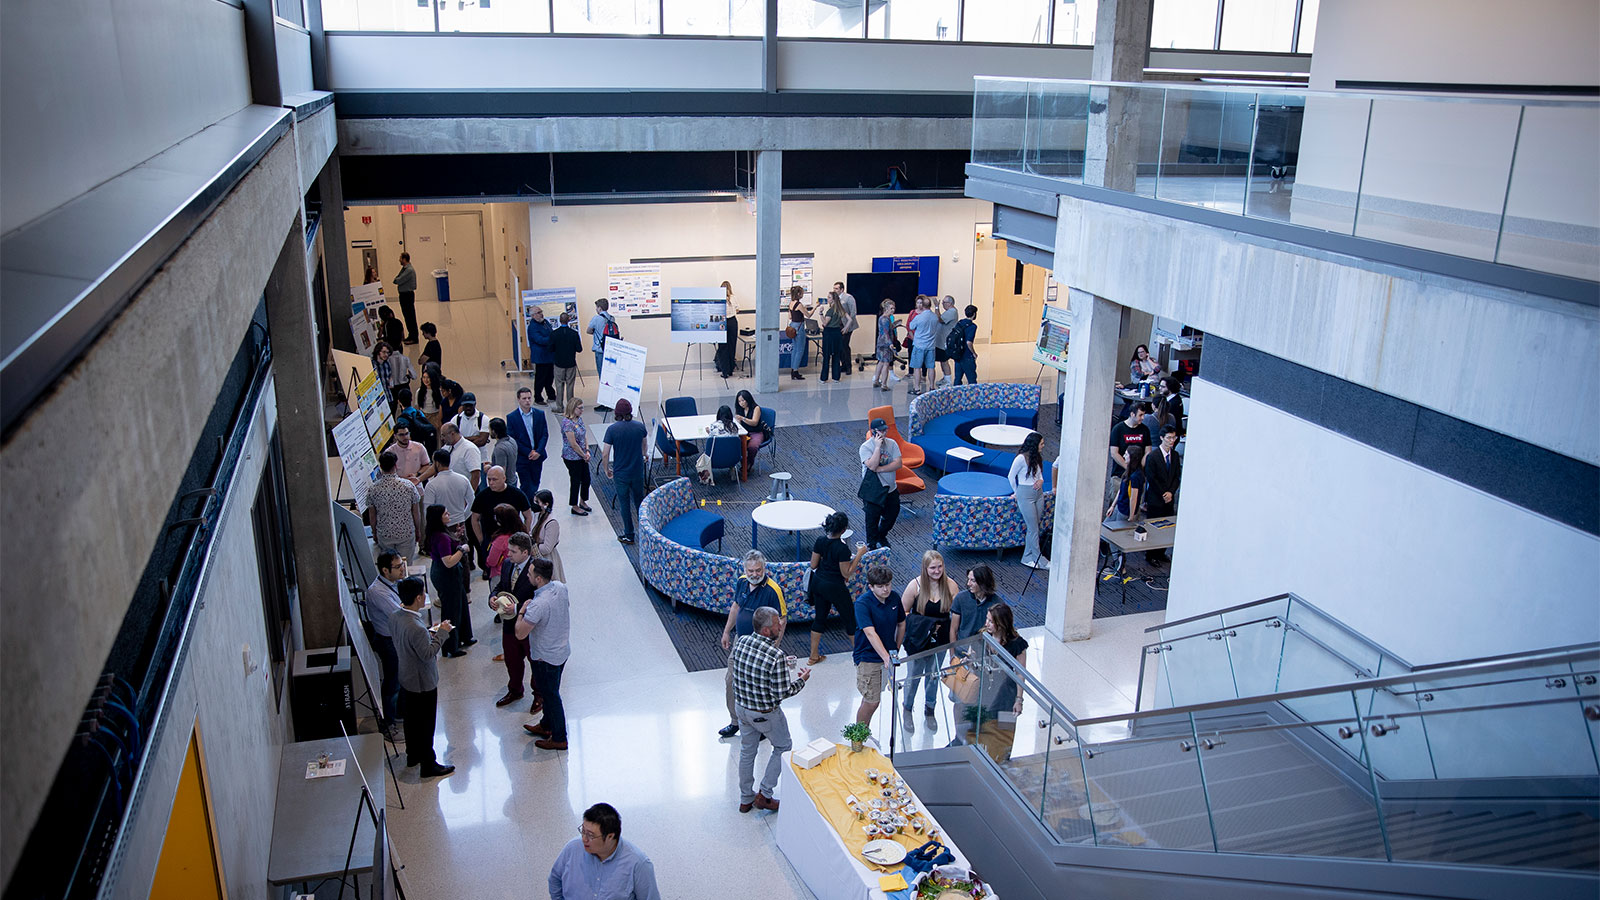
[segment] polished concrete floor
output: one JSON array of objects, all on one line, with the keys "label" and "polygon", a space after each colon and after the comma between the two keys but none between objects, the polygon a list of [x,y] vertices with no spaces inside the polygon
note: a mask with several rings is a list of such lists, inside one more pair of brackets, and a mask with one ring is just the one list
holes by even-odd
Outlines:
[{"label": "polished concrete floor", "polygon": [[[531,718],[525,702],[498,709],[493,704],[506,688],[505,669],[490,658],[498,652],[498,630],[484,604],[487,584],[475,580],[471,603],[479,642],[465,657],[440,661],[438,756],[458,769],[450,777],[419,782],[416,768],[400,772],[404,810],[390,792],[389,819],[411,897],[542,896],[549,864],[577,829],[583,808],[604,800],[621,810],[625,834],[654,859],[663,897],[738,896],[811,898],[775,843],[771,812],[738,813],[738,743],[719,739],[715,731],[726,723],[722,670],[687,673],[602,514],[577,519],[562,512],[562,547],[572,601],[572,655],[562,682],[571,742],[568,752],[540,751],[520,727]],[[1064,644],[1040,628],[1028,629],[1027,668],[1079,717],[1132,710],[1144,629],[1160,621],[1161,612],[1095,620],[1094,639]],[[486,411],[501,413],[513,406],[516,382],[505,378],[496,364],[503,350],[488,339],[503,320],[497,301],[485,299],[420,305],[423,318],[439,324],[449,375],[475,392]],[[806,690],[785,704],[794,740],[834,737],[852,717],[859,699],[849,658],[831,657],[817,666]],[[870,389],[870,375],[856,375],[840,385],[819,385],[812,373],[805,382],[782,379],[779,393],[759,396],[792,423],[858,418],[889,395]],[[982,378],[1031,381],[1038,372],[1029,343],[980,348]],[[950,739],[949,704],[943,701],[934,721],[915,716],[916,731],[900,737],[901,746],[937,747]],[[706,364],[704,378],[692,371],[683,388],[705,405],[731,395]],[[1043,730],[1018,728],[1017,755],[1042,750]],[[544,484],[563,498],[567,484],[563,467],[546,467]],[[887,712],[881,710],[873,732],[887,736]],[[901,384],[892,396],[903,416],[907,397]],[[1035,722],[1039,711],[1030,699],[1021,722]],[[592,401],[596,384],[591,371],[583,394]],[[731,388],[754,387],[749,378],[735,378]]]}]

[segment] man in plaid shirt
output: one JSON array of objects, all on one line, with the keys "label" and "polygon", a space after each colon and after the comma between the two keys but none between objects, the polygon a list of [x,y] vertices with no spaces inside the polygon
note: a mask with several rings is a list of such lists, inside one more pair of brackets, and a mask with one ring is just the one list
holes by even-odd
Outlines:
[{"label": "man in plaid shirt", "polygon": [[[782,629],[780,614],[772,607],[758,607],[753,612],[754,632],[736,639],[729,660],[741,739],[740,769],[741,813],[748,813],[753,807],[776,811],[780,802],[770,798],[781,770],[781,755],[792,747],[787,720],[780,703],[803,688],[810,675],[810,668],[803,666],[791,677],[786,656],[776,643]],[[759,792],[754,789],[754,766],[759,744],[763,737],[772,743],[771,751]]]}]

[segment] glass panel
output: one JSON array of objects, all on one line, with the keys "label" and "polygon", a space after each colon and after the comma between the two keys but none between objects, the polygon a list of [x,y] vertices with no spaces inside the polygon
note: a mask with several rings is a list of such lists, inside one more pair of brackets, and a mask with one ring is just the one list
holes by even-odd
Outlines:
[{"label": "glass panel", "polygon": [[1088,87],[1081,85],[1042,84],[1030,99],[1028,136],[1030,144],[1029,170],[1039,174],[1081,182],[1082,177],[1088,113]]},{"label": "glass panel", "polygon": [[440,31],[447,32],[549,33],[549,3],[534,0],[455,0],[441,3],[439,13]]},{"label": "glass panel", "polygon": [[1279,667],[1286,630],[1279,619],[1268,620],[1228,627],[1227,643],[1237,692],[1240,697],[1257,696],[1274,693],[1278,690]]},{"label": "glass panel", "polygon": [[1255,130],[1246,215],[1284,222],[1290,221],[1297,160],[1299,155],[1305,110],[1305,97],[1299,95],[1263,94],[1258,96],[1253,122]]},{"label": "glass panel", "polygon": [[862,38],[865,4],[843,0],[779,0],[777,34],[782,37]]},{"label": "glass panel", "polygon": [[1290,210],[1290,223],[1344,234],[1352,233],[1362,176],[1364,151],[1371,101],[1363,98],[1346,98],[1318,95],[1305,98],[1301,137],[1293,163],[1292,179],[1294,187]]},{"label": "glass panel", "polygon": [[[1220,630],[1165,642],[1160,658],[1163,662],[1173,706],[1183,706],[1238,697],[1225,637]],[[1191,624],[1195,631],[1209,627],[1220,628],[1220,620],[1214,617]]]},{"label": "glass panel", "polygon": [[[1084,183],[1152,197],[1155,191],[1165,90],[1160,88],[1094,87],[1090,89],[1090,111],[1086,141]],[[1136,136],[1135,151],[1109,154],[1103,140],[1108,132]],[[1108,129],[1108,122],[1120,123],[1117,127]]]},{"label": "glass panel", "polygon": [[554,0],[555,30],[560,33],[654,34],[659,32],[657,17],[659,8],[657,0]]},{"label": "glass panel", "polygon": [[[1417,713],[1422,708],[1411,685],[1401,685],[1356,693],[1357,698],[1364,716],[1403,716],[1396,720],[1412,726],[1394,730],[1386,729],[1380,739],[1369,734],[1365,741],[1372,765],[1378,775],[1387,780],[1431,779],[1436,777],[1429,747],[1428,735],[1420,719],[1403,715]],[[1380,664],[1379,677],[1400,673],[1397,665],[1385,660],[1395,671],[1385,672]]]},{"label": "glass panel", "polygon": [[976,83],[973,130],[973,163],[1019,170],[1023,167],[1023,156],[1026,143],[1028,83],[1024,81],[993,81],[980,79]]},{"label": "glass panel", "polygon": [[1047,43],[1049,0],[986,0],[982,3],[969,1],[965,5],[965,19],[962,40],[968,42],[1027,43]]},{"label": "glass panel", "polygon": [[276,15],[297,25],[304,27],[305,23],[304,10],[301,0],[275,0]]},{"label": "glass panel", "polygon": [[957,37],[957,24],[959,12],[959,0],[874,0],[869,6],[868,37],[879,39],[942,41],[955,41]]},{"label": "glass panel", "polygon": [[[1600,147],[1600,108],[1591,104],[1583,107],[1527,107],[1523,112],[1496,261],[1591,280],[1600,280],[1600,253],[1595,252],[1600,240],[1600,167],[1594,166],[1594,147]],[[1561,178],[1550,178],[1552,172],[1562,172]]]},{"label": "glass panel", "polygon": [[[1212,734],[1199,730],[1197,750],[1204,772],[1206,790],[1220,851],[1233,852],[1375,859],[1386,859],[1378,811],[1365,787],[1371,782],[1364,771],[1360,785],[1354,785],[1301,745],[1291,729]],[[1341,697],[1354,725],[1352,698],[1346,693]]]},{"label": "glass panel", "polygon": [[[1350,682],[1371,676],[1361,674],[1300,632],[1286,627],[1278,691],[1285,692]],[[1340,720],[1352,716],[1354,712],[1350,693],[1333,693],[1286,700],[1283,705],[1306,721]],[[1360,748],[1339,738],[1336,724],[1318,728],[1349,753],[1359,753]]]},{"label": "glass panel", "polygon": [[1520,108],[1512,105],[1378,100],[1373,103],[1355,233],[1359,236],[1479,259],[1493,259],[1517,129]]},{"label": "glass panel", "polygon": [[1255,51],[1288,53],[1292,48],[1296,0],[1227,0],[1224,5],[1220,49],[1228,51]]},{"label": "glass panel", "polygon": [[435,27],[434,15],[430,0],[388,0],[322,0],[324,27],[327,31],[413,31],[432,32]]},{"label": "glass panel", "polygon": [[[1040,782],[1043,791],[1039,808],[1042,821],[1064,842],[1092,844],[1095,836],[1090,812],[1089,795],[1085,787],[1083,763],[1073,731],[1067,724],[1065,714],[1054,710],[1049,717],[1039,717],[1047,727],[1027,729],[1042,736],[1043,776]],[[1029,718],[1036,725],[1040,724],[1037,719]]]},{"label": "glass panel", "polygon": [[[1307,638],[1323,645],[1325,653],[1342,658],[1348,667],[1344,670],[1347,674],[1330,683],[1375,677],[1384,654],[1350,632],[1344,625],[1324,615],[1313,607],[1291,598],[1287,619],[1294,628],[1303,632]],[[1300,682],[1296,687],[1314,687],[1320,685]],[[1397,670],[1390,674],[1405,674]]]},{"label": "glass panel", "polygon": [[1166,92],[1162,123],[1157,190],[1158,198],[1240,214],[1244,208],[1246,160],[1250,153],[1254,95],[1234,92],[1176,90]]},{"label": "glass panel", "polygon": [[1298,42],[1296,52],[1307,54],[1313,53],[1314,48],[1316,27],[1318,19],[1320,0],[1302,0],[1302,7]]},{"label": "glass panel", "polygon": [[[1596,759],[1574,679],[1595,675],[1595,666],[1591,664],[1574,673],[1569,667],[1559,671],[1527,669],[1464,679],[1418,681],[1415,686],[1434,767],[1440,779],[1523,776],[1596,776]],[[1491,710],[1469,709],[1477,706],[1566,700]],[[1399,734],[1415,723],[1398,719]]]},{"label": "glass panel", "polygon": [[1167,738],[1132,742],[1100,743],[1120,737],[1121,724],[1112,727],[1092,726],[1079,735],[1085,750],[1083,765],[1087,778],[1086,808],[1076,812],[1090,815],[1097,846],[1127,846],[1212,851],[1214,846],[1198,757],[1192,750],[1184,752],[1181,742],[1194,740],[1187,726]]},{"label": "glass panel", "polygon": [[758,36],[762,35],[765,4],[760,0],[663,0],[664,34],[732,36]]},{"label": "glass panel", "polygon": [[1055,12],[1053,43],[1067,45],[1090,46],[1094,44],[1098,4],[1095,0],[1059,0]]},{"label": "glass panel", "polygon": [[1156,0],[1152,14],[1151,47],[1155,49],[1214,49],[1218,0]]}]

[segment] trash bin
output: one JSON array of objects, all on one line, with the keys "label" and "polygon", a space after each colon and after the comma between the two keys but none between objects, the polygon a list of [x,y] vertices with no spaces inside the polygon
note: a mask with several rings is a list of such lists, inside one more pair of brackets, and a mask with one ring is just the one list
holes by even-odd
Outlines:
[{"label": "trash bin", "polygon": [[448,277],[448,271],[445,269],[435,269],[432,274],[435,279],[437,296],[438,301],[443,302],[449,302],[450,300]]}]

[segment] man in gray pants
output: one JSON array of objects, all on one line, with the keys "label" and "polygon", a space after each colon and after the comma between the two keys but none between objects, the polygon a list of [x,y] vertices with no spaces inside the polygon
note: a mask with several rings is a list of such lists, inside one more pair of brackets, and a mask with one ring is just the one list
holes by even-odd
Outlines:
[{"label": "man in gray pants", "polygon": [[418,343],[418,328],[415,307],[415,294],[417,283],[416,273],[411,264],[409,253],[402,252],[399,259],[401,268],[393,281],[397,291],[406,329],[405,344],[414,345]]},{"label": "man in gray pants", "polygon": [[[780,702],[802,690],[811,673],[809,667],[801,666],[791,675],[785,655],[776,643],[781,631],[780,613],[770,607],[758,607],[753,612],[754,632],[736,639],[728,662],[732,671],[736,710],[741,733],[740,776],[741,801],[738,810],[744,814],[755,808],[777,811],[780,803],[771,797],[781,771],[782,755],[793,747],[788,724]],[[771,744],[770,755],[758,791],[755,784],[754,767],[759,745],[764,736]]]}]

